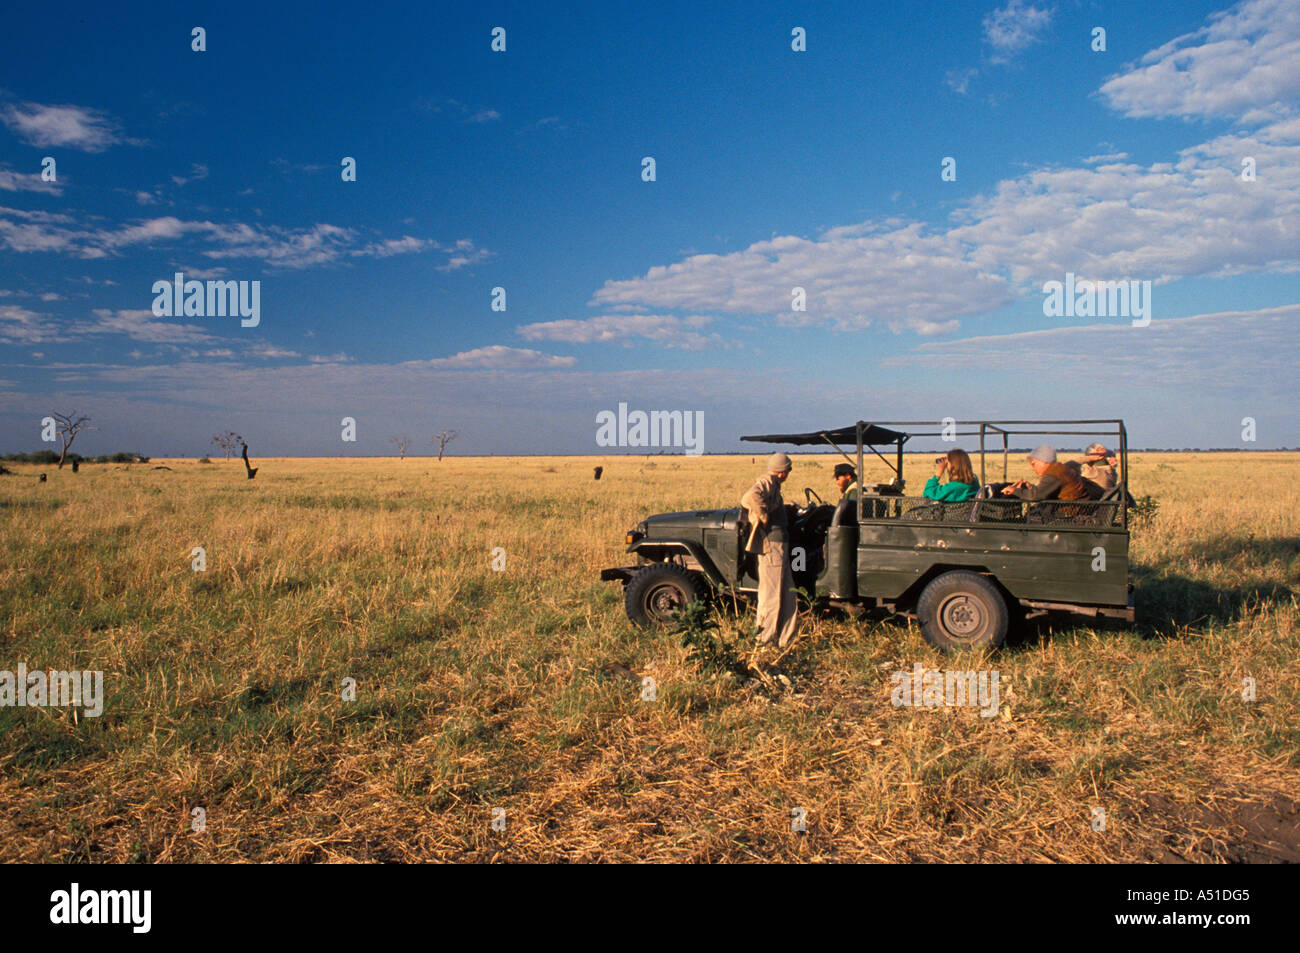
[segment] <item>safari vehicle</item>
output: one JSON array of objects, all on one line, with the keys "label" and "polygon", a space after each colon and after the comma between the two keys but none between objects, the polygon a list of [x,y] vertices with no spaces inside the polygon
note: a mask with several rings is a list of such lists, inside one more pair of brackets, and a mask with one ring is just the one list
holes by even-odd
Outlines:
[{"label": "safari vehicle", "polygon": [[[867,423],[810,433],[745,436],[740,440],[791,446],[829,445],[851,463],[839,444],[856,443],[856,471],[862,479],[865,452],[873,453],[894,473],[889,482],[863,487],[857,497],[826,504],[812,488],[804,488],[804,505],[786,504],[796,586],[833,605],[875,608],[919,619],[924,638],[939,649],[999,647],[1014,620],[1053,610],[1133,621],[1134,604],[1128,576],[1129,514],[1127,439],[1123,420],[947,422],[946,428],[923,422]],[[758,565],[744,547],[749,528],[745,509],[735,508],[651,515],[626,534],[627,552],[635,557],[635,565],[602,570],[601,579],[624,583],[626,612],[633,622],[646,627],[666,624],[685,603],[717,593],[756,597]],[[1097,501],[1025,501],[999,494],[987,481],[988,457],[1000,448],[1002,480],[1006,482],[1010,439],[1024,436],[1035,446],[1051,435],[1078,446],[1109,436],[1119,445],[1119,484]],[[904,445],[914,437],[978,437],[980,496],[964,503],[938,502],[905,494]]]}]

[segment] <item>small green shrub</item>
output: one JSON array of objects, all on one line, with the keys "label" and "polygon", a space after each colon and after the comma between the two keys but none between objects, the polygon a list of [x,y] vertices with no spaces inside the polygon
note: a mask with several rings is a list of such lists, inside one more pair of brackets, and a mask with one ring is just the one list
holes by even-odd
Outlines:
[{"label": "small green shrub", "polygon": [[719,626],[706,602],[696,600],[689,603],[676,614],[676,627],[673,634],[681,636],[681,645],[689,649],[688,659],[701,665],[706,671],[721,673],[729,671],[743,676],[747,674],[747,668],[740,658],[734,643],[727,640],[719,634]]},{"label": "small green shrub", "polygon": [[1129,507],[1129,513],[1135,525],[1146,527],[1154,524],[1159,508],[1159,501],[1147,493],[1136,500],[1134,504]]}]

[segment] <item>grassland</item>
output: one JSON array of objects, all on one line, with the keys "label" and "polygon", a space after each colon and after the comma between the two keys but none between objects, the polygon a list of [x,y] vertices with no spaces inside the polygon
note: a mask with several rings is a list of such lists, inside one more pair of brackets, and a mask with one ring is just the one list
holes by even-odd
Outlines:
[{"label": "grassland", "polygon": [[[0,860],[84,862],[317,861],[1211,861],[1300,859],[1297,592],[1300,587],[1300,495],[1295,454],[1133,455],[1132,491],[1159,499],[1158,517],[1132,538],[1140,622],[1133,628],[1054,618],[990,658],[941,658],[906,621],[809,615],[784,670],[791,684],[716,674],[697,665],[672,635],[639,633],[625,619],[619,587],[598,581],[600,568],[624,563],[622,533],[649,513],[732,505],[760,468],[747,456],[263,461],[256,481],[245,480],[240,462],[83,466],[80,473],[22,465],[0,480],[0,668],[103,669],[107,696],[99,719],[68,709],[0,708]],[[1002,710],[990,719],[969,708],[914,709],[890,704],[891,673],[917,663],[940,668],[998,668]],[[809,485],[831,498],[831,457],[798,457],[786,497]],[[753,620],[722,613],[722,631],[739,639]],[[657,700],[642,701],[640,677],[657,680]],[[793,808],[806,810],[806,834],[790,830]],[[1257,701],[1242,701],[1243,677],[1256,679]],[[191,569],[193,547],[206,549],[206,572]],[[489,826],[494,807],[506,809],[504,833]],[[191,830],[192,808],[206,810],[206,830]],[[493,548],[506,550],[505,571],[491,569]],[[356,700],[340,697],[344,678],[356,679]]]}]

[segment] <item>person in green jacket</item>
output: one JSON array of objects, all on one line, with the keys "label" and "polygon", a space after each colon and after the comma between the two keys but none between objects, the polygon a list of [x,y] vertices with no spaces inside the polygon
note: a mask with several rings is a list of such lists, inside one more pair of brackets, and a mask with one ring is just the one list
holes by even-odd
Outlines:
[{"label": "person in green jacket", "polygon": [[856,500],[859,490],[855,469],[847,463],[840,463],[835,466],[833,473],[833,479],[840,491],[842,499]]},{"label": "person in green jacket", "polygon": [[[923,492],[925,498],[947,502],[962,502],[973,499],[979,491],[979,485],[974,476],[971,460],[965,451],[953,448],[946,456],[937,458],[935,475],[929,478]],[[947,471],[948,482],[941,484],[940,480]]]}]

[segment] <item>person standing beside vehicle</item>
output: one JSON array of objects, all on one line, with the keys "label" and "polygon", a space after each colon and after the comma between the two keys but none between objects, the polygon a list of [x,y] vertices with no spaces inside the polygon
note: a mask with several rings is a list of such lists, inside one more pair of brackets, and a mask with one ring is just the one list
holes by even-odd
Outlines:
[{"label": "person standing beside vehicle", "polygon": [[789,533],[787,516],[780,485],[789,477],[792,465],[788,455],[777,452],[768,459],[767,473],[760,477],[741,498],[741,503],[748,513],[751,527],[745,551],[756,555],[758,567],[758,599],[757,616],[759,645],[786,648],[797,634],[797,604],[789,552]]},{"label": "person standing beside vehicle", "polygon": [[[962,502],[973,499],[978,493],[980,488],[974,476],[971,462],[967,453],[959,449],[953,449],[944,456],[936,458],[936,472],[928,481],[923,491],[923,496],[928,499],[946,502]],[[946,471],[948,475],[948,482],[944,484],[940,482]]]}]

